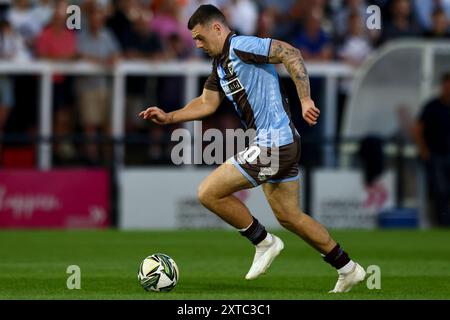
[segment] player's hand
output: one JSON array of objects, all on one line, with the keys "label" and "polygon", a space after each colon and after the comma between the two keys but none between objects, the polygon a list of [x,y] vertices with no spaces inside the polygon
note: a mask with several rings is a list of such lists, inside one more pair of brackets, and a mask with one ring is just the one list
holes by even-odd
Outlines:
[{"label": "player's hand", "polygon": [[145,120],[150,120],[155,123],[161,125],[169,124],[170,122],[170,118],[168,114],[159,108],[157,107],[150,107],[145,110],[139,113],[139,117],[140,117]]},{"label": "player's hand", "polygon": [[305,121],[311,126],[316,125],[320,114],[320,110],[319,109],[315,107],[314,101],[311,98],[301,99],[302,111],[302,115]]}]

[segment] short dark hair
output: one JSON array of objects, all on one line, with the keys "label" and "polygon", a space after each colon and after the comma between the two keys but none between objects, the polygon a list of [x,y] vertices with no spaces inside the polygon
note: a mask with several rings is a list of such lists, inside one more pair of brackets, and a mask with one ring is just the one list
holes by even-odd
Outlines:
[{"label": "short dark hair", "polygon": [[450,81],[450,71],[448,71],[444,73],[441,78],[441,82],[442,84],[448,81]]},{"label": "short dark hair", "polygon": [[208,4],[199,6],[197,10],[193,14],[190,18],[188,22],[188,29],[191,30],[197,25],[203,25],[212,21],[213,20],[218,20],[225,25],[228,26],[226,19],[224,15],[218,8],[213,5]]}]

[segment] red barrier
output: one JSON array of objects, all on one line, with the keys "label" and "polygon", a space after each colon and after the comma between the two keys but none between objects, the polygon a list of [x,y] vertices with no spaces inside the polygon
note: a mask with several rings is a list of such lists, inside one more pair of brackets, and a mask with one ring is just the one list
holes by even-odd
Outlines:
[{"label": "red barrier", "polygon": [[110,220],[109,189],[109,176],[107,170],[95,170],[78,169],[74,170],[54,170],[45,172],[34,170],[6,170],[0,171],[0,228],[104,228],[109,226]]}]

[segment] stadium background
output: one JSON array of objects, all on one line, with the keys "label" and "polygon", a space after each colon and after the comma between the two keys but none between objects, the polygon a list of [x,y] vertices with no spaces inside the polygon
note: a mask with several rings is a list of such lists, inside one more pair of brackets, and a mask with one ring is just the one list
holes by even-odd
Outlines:
[{"label": "stadium background", "polygon": [[[146,106],[157,105],[167,111],[175,110],[200,93],[211,68],[209,58],[194,47],[186,22],[198,5],[211,2],[223,10],[237,33],[286,40],[302,51],[311,79],[312,96],[322,113],[318,126],[308,127],[302,119],[294,86],[283,67],[279,71],[291,103],[294,122],[303,139],[301,160],[302,202],[306,211],[332,229],[353,252],[369,263],[384,261],[388,266],[394,254],[396,267],[407,265],[415,282],[422,271],[416,267],[429,258],[442,257],[430,267],[433,271],[436,292],[413,291],[411,298],[449,298],[448,272],[443,269],[448,258],[448,230],[441,230],[428,199],[427,184],[412,134],[414,122],[425,102],[438,93],[440,76],[450,69],[450,1],[414,0],[338,0],[330,1],[310,0],[262,1],[242,0],[193,1],[185,0],[84,0],[74,1],[18,0],[1,2],[0,91],[0,230],[2,261],[3,298],[47,298],[51,297],[112,298],[120,297],[112,287],[103,287],[98,276],[108,264],[107,278],[124,280],[121,289],[127,292],[135,267],[144,256],[157,251],[167,252],[187,270],[185,286],[175,298],[299,298],[327,298],[311,285],[316,282],[317,258],[307,247],[283,231],[279,231],[298,252],[291,252],[273,273],[281,275],[281,280],[264,280],[275,289],[255,296],[252,287],[235,283],[236,291],[226,284],[230,279],[195,269],[225,263],[231,275],[244,272],[251,253],[223,222],[201,207],[196,198],[196,186],[213,168],[205,164],[174,165],[171,160],[171,133],[179,127],[189,129],[193,138],[211,128],[240,128],[240,123],[231,106],[224,102],[217,113],[201,122],[162,127],[142,122],[136,115]],[[73,296],[63,286],[64,270],[67,261],[88,265],[92,290],[87,295]],[[280,229],[259,189],[237,194],[269,228]],[[42,276],[30,291],[16,280],[27,261],[26,256],[34,258]],[[307,261],[303,271],[311,281],[303,284],[303,296],[289,286],[289,277],[301,277],[290,272],[298,253]],[[81,7],[81,30],[68,31],[66,7],[72,3]],[[366,10],[372,4],[381,8],[381,30],[368,30],[366,22],[373,13]],[[215,233],[231,246],[220,259],[211,251],[224,249],[218,244],[203,245]],[[392,291],[376,296],[357,291],[356,298],[402,298],[404,292]],[[89,41],[89,23],[103,31],[101,40]],[[187,144],[194,153],[209,144],[192,138]],[[334,277],[319,268],[322,285]],[[218,278],[222,294],[206,287]],[[107,249],[108,243],[121,250],[122,265],[116,261],[118,251]],[[191,263],[189,256],[203,254],[205,262]],[[397,275],[391,263],[389,271],[392,280]],[[141,292],[134,292],[126,297],[142,297]],[[399,279],[389,283],[393,288],[400,285]],[[41,229],[60,229],[68,231],[45,231]],[[109,229],[101,233],[90,229]],[[384,231],[405,228],[409,231]],[[418,251],[422,260],[414,260]],[[94,291],[95,283],[103,288]]]}]

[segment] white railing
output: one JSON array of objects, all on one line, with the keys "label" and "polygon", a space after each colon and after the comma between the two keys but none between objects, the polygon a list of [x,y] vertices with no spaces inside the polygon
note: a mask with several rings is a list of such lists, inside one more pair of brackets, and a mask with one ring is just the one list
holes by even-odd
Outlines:
[{"label": "white railing", "polygon": [[[38,159],[39,168],[43,170],[51,169],[51,144],[49,140],[53,132],[52,123],[52,75],[56,73],[71,75],[111,75],[113,79],[112,130],[112,136],[116,139],[123,139],[125,132],[125,117],[126,77],[133,75],[159,76],[178,75],[185,77],[184,102],[186,103],[196,96],[199,91],[198,78],[209,75],[211,71],[211,64],[207,62],[194,61],[184,62],[166,62],[122,61],[108,69],[88,62],[58,63],[45,61],[11,62],[2,60],[0,64],[0,74],[9,74],[13,75],[34,74],[40,76],[39,115],[38,131],[40,136]],[[325,79],[325,106],[317,106],[324,110],[324,118],[325,124],[324,133],[326,138],[332,138],[335,134],[338,82],[339,77],[352,77],[354,71],[351,67],[338,63],[308,63],[307,67],[310,77],[321,77]],[[326,166],[332,166],[335,162],[334,147],[328,143],[324,148]],[[124,144],[115,144],[115,155],[118,167],[122,167],[124,162]],[[283,67],[279,67],[280,76],[286,77],[289,75]],[[194,124],[186,124],[190,130],[194,130]]]}]

